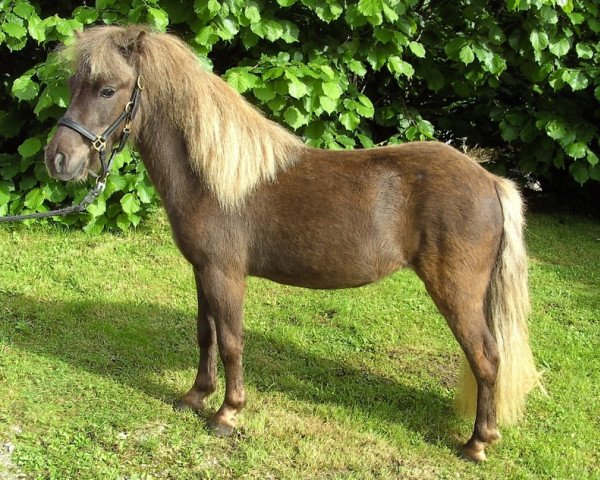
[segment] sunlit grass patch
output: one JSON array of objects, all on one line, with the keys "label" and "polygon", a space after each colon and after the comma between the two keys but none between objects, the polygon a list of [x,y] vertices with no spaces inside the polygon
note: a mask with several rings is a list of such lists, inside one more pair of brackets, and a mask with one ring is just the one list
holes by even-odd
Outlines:
[{"label": "sunlit grass patch", "polygon": [[[9,461],[31,478],[287,478],[594,478],[600,468],[598,435],[600,411],[600,224],[575,217],[531,216],[528,233],[532,295],[531,342],[549,396],[536,392],[530,396],[527,415],[521,426],[503,429],[504,441],[489,449],[488,463],[476,466],[457,458],[458,447],[471,433],[472,422],[455,416],[452,405],[459,347],[416,276],[405,270],[375,285],[353,290],[317,291],[281,286],[264,280],[249,279],[245,313],[245,373],[249,398],[236,436],[218,440],[206,429],[206,416],[175,412],[171,403],[189,388],[196,372],[195,295],[191,270],[172,244],[164,219],[158,218],[140,231],[122,236],[90,236],[49,227],[0,227],[0,400],[0,444],[14,444]],[[210,412],[220,405],[223,381],[209,403]]]}]

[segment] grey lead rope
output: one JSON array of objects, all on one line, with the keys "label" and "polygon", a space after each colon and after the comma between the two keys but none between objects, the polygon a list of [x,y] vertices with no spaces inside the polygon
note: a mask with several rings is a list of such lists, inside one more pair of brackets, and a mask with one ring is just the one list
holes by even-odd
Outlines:
[{"label": "grey lead rope", "polygon": [[62,216],[82,212],[102,194],[106,186],[106,180],[113,162],[115,155],[122,150],[127,140],[128,132],[125,132],[118,147],[113,150],[107,164],[105,161],[105,149],[98,150],[103,171],[97,179],[95,184],[92,188],[85,196],[80,203],[56,210],[20,215],[4,216],[0,217],[0,222],[10,222],[21,221],[31,219],[38,219],[56,216]]},{"label": "grey lead rope", "polygon": [[[97,180],[93,187],[85,196],[80,203],[63,208],[44,212],[39,212],[28,214],[20,215],[4,216],[0,217],[0,222],[10,222],[21,221],[31,219],[38,219],[56,216],[62,216],[82,212],[102,194],[106,186],[106,175],[102,174]],[[116,151],[113,151],[107,167],[107,174]]]}]

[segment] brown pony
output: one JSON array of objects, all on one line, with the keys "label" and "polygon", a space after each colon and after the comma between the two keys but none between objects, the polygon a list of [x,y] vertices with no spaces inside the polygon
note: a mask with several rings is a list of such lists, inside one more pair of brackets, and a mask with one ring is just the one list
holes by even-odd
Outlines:
[{"label": "brown pony", "polygon": [[[523,220],[521,197],[510,181],[492,175],[459,151],[438,142],[415,142],[398,146],[349,151],[328,151],[307,147],[301,140],[262,115],[218,77],[202,69],[193,52],[175,36],[153,32],[144,27],[101,26],[84,31],[66,51],[76,71],[70,80],[72,102],[65,115],[93,132],[103,132],[124,109],[139,76],[144,87],[131,129],[135,144],[164,203],[178,248],[193,267],[199,307],[197,329],[200,358],[195,383],[177,404],[182,408],[203,409],[206,397],[215,391],[217,347],[225,370],[226,388],[224,402],[210,422],[217,435],[231,434],[245,399],[242,365],[242,315],[246,275],[254,275],[285,284],[322,289],[349,288],[374,282],[404,267],[412,268],[422,280],[469,360],[462,374],[462,409],[476,413],[473,435],[463,448],[465,457],[477,461],[485,459],[484,447],[500,438],[497,421],[515,422],[522,410],[526,393],[539,381],[528,342],[527,260],[522,236]],[[90,142],[71,129],[61,125],[46,149],[46,164],[52,176],[64,180],[81,180],[100,166]],[[108,148],[119,139],[109,139]]]}]

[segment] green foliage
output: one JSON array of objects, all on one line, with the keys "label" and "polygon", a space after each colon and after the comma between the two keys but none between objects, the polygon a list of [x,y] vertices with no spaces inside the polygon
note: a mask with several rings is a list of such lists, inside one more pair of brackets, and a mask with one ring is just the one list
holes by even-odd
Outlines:
[{"label": "green foliage", "polygon": [[[99,0],[86,6],[68,0],[51,7],[39,0],[0,0],[0,61],[7,67],[0,86],[0,214],[32,210],[44,211],[82,196],[87,186],[60,185],[48,179],[42,166],[42,148],[68,103],[65,72],[50,53],[60,42],[71,43],[75,31],[89,25],[145,22],[162,31],[168,28],[189,42],[201,60],[270,117],[294,130],[313,146],[325,148],[350,148],[437,138],[446,141],[466,138],[466,142],[510,152],[492,167],[501,171],[516,167],[526,173],[551,176],[564,169],[579,183],[600,180],[598,117],[600,113],[600,15],[597,3],[587,0],[530,0],[437,2],[409,0],[363,0],[344,2],[337,0],[207,0]],[[109,182],[109,193],[83,215],[54,221],[85,226],[91,232],[136,225],[158,202],[136,157],[125,152]],[[122,179],[136,174],[138,183]]]}]

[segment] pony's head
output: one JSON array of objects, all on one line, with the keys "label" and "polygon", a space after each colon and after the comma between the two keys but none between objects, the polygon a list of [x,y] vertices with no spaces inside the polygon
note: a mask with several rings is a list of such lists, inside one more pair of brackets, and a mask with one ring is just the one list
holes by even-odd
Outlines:
[{"label": "pony's head", "polygon": [[[234,209],[261,183],[273,180],[278,172],[294,162],[304,145],[301,140],[275,123],[265,118],[223,80],[203,68],[196,55],[183,41],[172,35],[159,33],[146,26],[132,25],[126,26],[100,26],[89,28],[77,36],[74,43],[63,50],[75,72],[70,81],[72,100],[65,116],[97,135],[102,133],[121,113],[131,97],[138,75],[142,77],[145,88],[140,100],[140,112],[131,124],[131,134],[141,144],[155,136],[155,141],[166,141],[166,127],[175,128],[186,146],[186,156],[180,160],[187,162],[191,174],[215,194],[223,208]],[[98,167],[98,156],[90,141],[72,128],[61,125],[46,150],[46,162],[51,175],[62,180],[81,180]],[[120,137],[119,129],[106,145],[107,152]]]},{"label": "pony's head", "polygon": [[[73,45],[67,47],[60,53],[72,63],[75,72],[69,79],[71,102],[64,116],[96,135],[100,135],[117,119],[127,106],[136,83],[140,55],[143,47],[144,29],[125,29],[117,27],[101,27],[78,34]],[[64,181],[73,180],[84,180],[90,172],[96,171],[100,168],[99,156],[90,139],[86,138],[75,130],[60,124],[54,136],[45,148],[45,162],[51,176]],[[122,133],[122,126],[106,141],[105,148],[107,152],[120,140]]]}]

